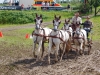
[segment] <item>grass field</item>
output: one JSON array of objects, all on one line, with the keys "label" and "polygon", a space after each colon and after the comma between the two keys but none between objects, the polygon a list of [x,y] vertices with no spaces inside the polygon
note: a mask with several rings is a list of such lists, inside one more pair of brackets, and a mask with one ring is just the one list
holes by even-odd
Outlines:
[{"label": "grass field", "polygon": [[[99,48],[100,36],[100,26],[99,24],[100,20],[100,16],[96,16],[98,17],[92,17],[91,20],[92,21],[94,26],[93,29],[93,36],[92,34],[93,39],[93,43],[96,41],[98,42],[95,44],[93,44],[93,48],[95,50],[91,50],[93,51],[97,51],[97,53],[95,52],[93,55],[93,53],[87,56],[88,55],[82,56],[81,55],[77,61],[74,60],[74,58],[70,58],[67,60],[63,60],[62,62],[58,62],[57,64],[48,65],[47,67],[47,60],[45,57],[45,61],[42,62],[42,67],[41,64],[40,66],[41,62],[37,62],[33,59],[32,50],[33,40],[31,39],[27,39],[25,38],[26,34],[31,34],[34,29],[34,27],[28,28],[23,28],[24,26],[30,26],[30,24],[22,25],[23,24],[13,25],[0,25],[0,32],[1,30],[3,34],[3,36],[2,38],[0,37],[0,70],[0,75],[48,75],[55,75],[56,72],[56,75],[67,75],[65,74],[69,73],[69,75],[99,75],[100,73],[98,71],[100,67],[99,67],[100,65],[98,65],[100,61],[99,60],[99,52],[100,46]],[[54,18],[55,13],[58,17],[60,15],[62,16],[61,20],[64,20],[65,18],[69,18],[73,16],[73,13],[69,12],[57,11],[29,11],[31,12],[25,11],[28,13],[36,13],[43,14],[44,19],[43,23],[46,22],[48,23],[51,22]],[[47,28],[48,27],[52,28],[53,25],[51,23],[50,25],[48,24]],[[22,27],[22,28],[16,29],[15,30],[12,28],[17,27],[19,27],[17,26]],[[8,28],[8,29],[11,28],[11,30],[6,30],[2,31],[3,28],[5,29]],[[61,24],[60,28],[62,27],[63,23],[62,21]],[[47,52],[47,48],[46,47],[45,53]],[[94,70],[94,68],[95,66],[97,71]],[[13,11],[8,11],[11,12]],[[92,64],[93,66],[90,65]]]},{"label": "grass field", "polygon": [[[43,11],[45,12],[39,11],[33,11],[35,12],[32,11],[28,12],[27,10],[26,12],[30,13],[34,12],[32,13],[38,13],[43,15],[43,19],[45,19],[42,21],[47,22],[48,21],[49,22],[50,20],[51,22],[54,17],[54,15],[60,15],[62,20],[64,20],[66,18],[67,19],[73,16],[73,13],[69,12],[57,11]],[[17,36],[11,35],[9,37],[8,33],[7,35],[5,34],[3,38],[0,38],[0,41],[3,41],[8,40],[5,42],[8,42],[10,44],[11,41],[13,44],[14,40],[18,40],[22,41],[22,39],[25,39],[25,34],[27,33],[31,34],[31,33],[33,29],[33,28],[30,29],[23,29],[12,31],[10,31],[10,34],[16,34],[17,32]],[[100,29],[99,31],[100,27],[99,23],[100,19],[100,16],[96,16],[98,17],[92,17],[91,20],[92,21],[94,26],[93,29],[93,40],[99,40],[100,38]],[[4,28],[9,27],[16,26],[18,25],[0,25],[0,28]],[[52,27],[51,23],[50,25],[48,25],[49,28],[53,28]],[[61,28],[63,24],[62,22],[60,28]],[[13,41],[10,40],[11,38],[12,40]],[[83,21],[85,20],[84,18]],[[9,32],[4,32],[7,33]],[[10,10],[9,12],[11,12]]]}]

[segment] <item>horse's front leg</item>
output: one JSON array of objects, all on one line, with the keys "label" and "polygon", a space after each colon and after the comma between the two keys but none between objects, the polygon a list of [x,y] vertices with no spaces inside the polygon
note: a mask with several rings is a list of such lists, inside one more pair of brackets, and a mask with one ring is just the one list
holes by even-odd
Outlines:
[{"label": "horse's front leg", "polygon": [[44,48],[44,40],[42,43],[42,49],[41,60],[43,60]]},{"label": "horse's front leg", "polygon": [[50,64],[50,55],[52,47],[52,39],[50,37],[49,41],[49,45],[48,52],[48,64]]},{"label": "horse's front leg", "polygon": [[81,56],[83,53],[83,42],[80,43],[80,47],[79,49],[80,51],[79,50]]},{"label": "horse's front leg", "polygon": [[37,53],[37,60],[36,58],[37,62],[39,59],[40,51],[42,44],[42,39],[39,43]]},{"label": "horse's front leg", "polygon": [[58,59],[58,56],[59,44],[56,45],[55,56],[55,60],[57,63]]},{"label": "horse's front leg", "polygon": [[34,41],[33,46],[33,55],[36,59],[35,51],[36,47],[36,43]]}]

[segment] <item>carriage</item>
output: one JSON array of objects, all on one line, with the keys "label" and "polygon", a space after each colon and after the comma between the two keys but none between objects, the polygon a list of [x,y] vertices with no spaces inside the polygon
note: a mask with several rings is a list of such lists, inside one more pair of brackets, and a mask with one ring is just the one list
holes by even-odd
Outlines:
[{"label": "carriage", "polygon": [[[38,46],[38,50],[37,61],[39,58],[39,54],[41,47],[42,49],[42,53],[41,57],[43,58],[44,46],[45,41],[48,40],[49,40],[48,51],[48,62],[50,65],[50,56],[51,50],[53,47],[53,46],[57,47],[53,50],[55,50],[55,61],[58,61],[58,57],[59,53],[58,53],[61,48],[61,44],[63,48],[62,51],[62,53],[60,55],[60,61],[61,61],[63,56],[66,51],[67,53],[67,55],[69,51],[74,49],[75,51],[76,49],[76,53],[82,54],[84,51],[85,47],[89,48],[88,49],[88,53],[89,55],[91,50],[92,44],[92,34],[90,35],[91,37],[89,40],[87,40],[86,31],[82,29],[77,29],[74,34],[74,38],[73,35],[73,30],[70,26],[69,24],[70,20],[68,19],[69,20],[65,20],[64,27],[62,29],[58,30],[58,28],[61,22],[60,20],[61,16],[57,17],[56,15],[54,16],[53,25],[54,28],[53,29],[47,28],[41,28],[42,19],[42,15],[38,16],[36,13],[36,19],[34,20],[36,24],[35,27],[35,31],[32,32],[34,44],[33,45],[33,53],[35,57],[35,50],[36,46],[35,48],[36,44],[40,45]],[[73,47],[72,40],[74,40],[74,46],[76,47]]]}]

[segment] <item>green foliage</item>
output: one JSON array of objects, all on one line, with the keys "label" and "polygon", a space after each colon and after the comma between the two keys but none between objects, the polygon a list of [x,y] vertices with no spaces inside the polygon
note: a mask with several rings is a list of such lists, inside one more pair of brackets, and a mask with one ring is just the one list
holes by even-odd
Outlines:
[{"label": "green foliage", "polygon": [[30,14],[23,12],[19,11],[21,12],[13,12],[5,11],[7,12],[4,11],[0,13],[0,24],[24,24],[28,23],[33,22],[33,16],[34,15]]},{"label": "green foliage", "polygon": [[81,13],[85,13],[85,14],[89,12],[91,6],[89,5],[91,4],[86,4],[82,3],[80,6],[79,10]]},{"label": "green foliage", "polygon": [[8,11],[4,10],[6,11],[1,11],[0,14],[0,24],[22,24],[33,23],[33,21],[35,17],[35,13],[38,13],[39,15],[42,14],[43,16],[43,20],[47,21],[53,19],[55,14],[56,15],[62,16],[62,18],[67,18],[68,17],[69,19],[70,15],[74,14],[72,13],[60,11],[32,11],[34,10],[30,11],[13,11],[15,10],[11,11]]},{"label": "green foliage", "polygon": [[98,0],[93,0],[93,6],[96,7],[100,6],[100,1]]}]

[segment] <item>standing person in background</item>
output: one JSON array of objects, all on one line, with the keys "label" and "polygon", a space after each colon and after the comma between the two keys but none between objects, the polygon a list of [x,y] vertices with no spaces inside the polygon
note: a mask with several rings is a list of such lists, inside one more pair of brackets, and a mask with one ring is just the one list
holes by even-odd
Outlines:
[{"label": "standing person in background", "polygon": [[72,17],[72,28],[74,32],[77,28],[80,28],[80,24],[82,24],[82,18],[78,15],[80,15],[79,12],[76,12],[74,17]]},{"label": "standing person in background", "polygon": [[51,3],[47,2],[46,3],[47,11],[48,9],[50,4]]},{"label": "standing person in background", "polygon": [[24,8],[24,4],[21,4],[21,10],[25,9]]},{"label": "standing person in background", "polygon": [[41,9],[45,9],[45,2],[43,0]]},{"label": "standing person in background", "polygon": [[70,9],[70,4],[68,4],[67,7],[67,9]]}]

